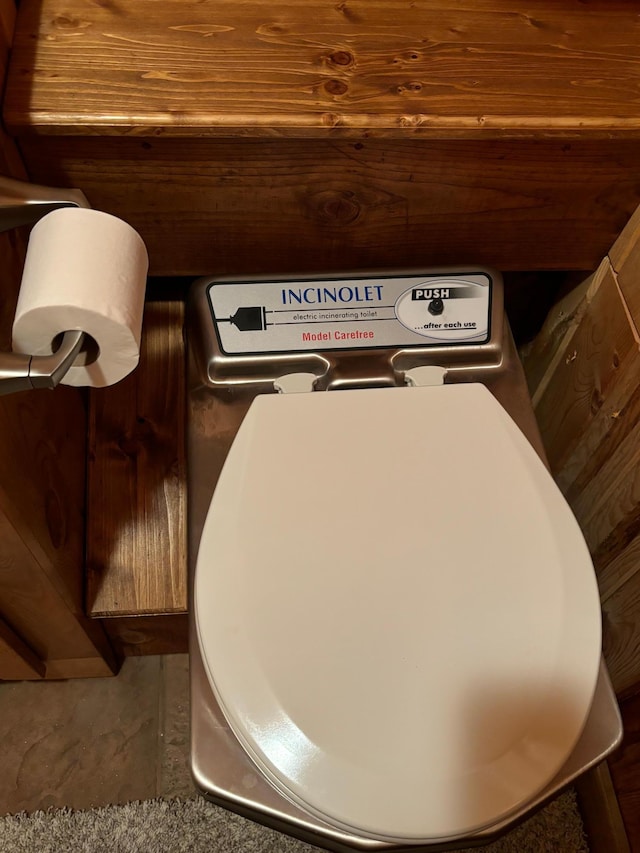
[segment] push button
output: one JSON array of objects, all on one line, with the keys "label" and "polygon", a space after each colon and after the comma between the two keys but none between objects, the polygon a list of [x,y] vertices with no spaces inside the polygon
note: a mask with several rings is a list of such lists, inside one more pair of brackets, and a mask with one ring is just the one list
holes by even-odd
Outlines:
[{"label": "push button", "polygon": [[440,298],[435,298],[430,301],[428,308],[429,313],[435,316],[442,314],[444,309],[444,301]]}]

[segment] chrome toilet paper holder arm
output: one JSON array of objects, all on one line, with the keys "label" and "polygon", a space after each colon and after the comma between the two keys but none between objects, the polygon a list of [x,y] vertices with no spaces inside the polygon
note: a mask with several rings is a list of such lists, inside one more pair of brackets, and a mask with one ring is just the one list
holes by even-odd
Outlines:
[{"label": "chrome toilet paper holder arm", "polygon": [[[81,349],[86,335],[81,331],[66,331],[62,337],[61,343],[53,354],[37,356],[11,352],[0,352],[0,396],[24,390],[56,387],[72,365]],[[0,232],[26,225],[31,225],[50,212],[63,207],[73,207],[90,208],[84,192],[76,189],[60,189],[40,186],[0,176]]]},{"label": "chrome toilet paper holder arm", "polygon": [[82,191],[75,189],[60,189],[41,186],[0,176],[0,233],[24,225],[32,225],[48,213],[63,207],[73,207],[90,208],[89,202]]},{"label": "chrome toilet paper holder arm", "polygon": [[39,388],[55,388],[70,368],[81,350],[85,337],[85,332],[76,330],[64,333],[61,343],[53,354],[36,356],[25,354],[0,352],[0,396],[24,390]]}]

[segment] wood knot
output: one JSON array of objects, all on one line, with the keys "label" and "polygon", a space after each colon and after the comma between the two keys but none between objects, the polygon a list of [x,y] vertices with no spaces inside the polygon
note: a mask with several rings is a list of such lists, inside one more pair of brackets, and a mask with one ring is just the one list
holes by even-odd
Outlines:
[{"label": "wood knot", "polygon": [[397,94],[403,94],[406,92],[415,93],[419,93],[422,88],[422,83],[419,81],[410,81],[403,84],[399,84],[396,88]]},{"label": "wood knot", "polygon": [[397,121],[398,125],[402,127],[419,127],[425,123],[424,118],[422,114],[416,114],[412,115],[404,115],[399,117]]},{"label": "wood knot", "polygon": [[337,80],[331,80],[327,81],[324,85],[325,90],[332,95],[341,95],[345,94],[348,90],[348,86],[344,82]]},{"label": "wood knot", "polygon": [[53,25],[57,28],[65,30],[78,29],[82,25],[79,19],[64,15],[60,15],[53,19]]},{"label": "wood knot", "polygon": [[339,50],[330,55],[330,60],[335,64],[344,67],[348,66],[352,64],[354,60],[352,54],[347,51]]},{"label": "wood knot", "polygon": [[148,450],[159,445],[159,437],[152,422],[142,416],[137,416],[135,423],[120,436],[117,442],[117,447],[122,454],[130,459],[134,459],[141,454],[144,450]]},{"label": "wood knot", "polygon": [[345,226],[354,223],[359,217],[361,213],[361,205],[352,191],[344,190],[327,190],[316,194],[312,201],[316,218],[328,225]]},{"label": "wood knot", "polygon": [[272,23],[259,28],[257,32],[265,32],[269,34],[279,35],[287,33],[287,27],[281,24],[277,23]]}]

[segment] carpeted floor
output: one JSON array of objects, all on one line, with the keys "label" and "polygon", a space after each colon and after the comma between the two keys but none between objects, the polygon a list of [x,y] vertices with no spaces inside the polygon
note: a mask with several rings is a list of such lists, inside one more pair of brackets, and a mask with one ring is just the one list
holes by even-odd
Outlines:
[{"label": "carpeted floor", "polygon": [[[268,853],[315,853],[315,848],[230,813],[200,799],[162,799],[76,812],[66,809],[14,815],[0,819],[0,852],[12,853]],[[503,838],[483,848],[486,853],[589,853],[573,792],[569,791]]]}]

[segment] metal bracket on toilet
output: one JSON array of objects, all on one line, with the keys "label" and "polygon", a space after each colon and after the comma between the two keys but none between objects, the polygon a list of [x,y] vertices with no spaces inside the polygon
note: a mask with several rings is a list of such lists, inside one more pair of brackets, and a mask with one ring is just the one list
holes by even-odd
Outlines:
[{"label": "metal bracket on toilet", "polygon": [[[40,356],[10,352],[0,352],[0,395],[36,388],[54,388],[66,374],[82,348],[85,336],[83,332],[75,330],[64,333],[60,344],[53,354]],[[32,225],[45,215],[57,209],[65,207],[90,208],[89,204],[83,192],[76,189],[59,189],[34,185],[0,176],[0,232],[26,225]]]}]

